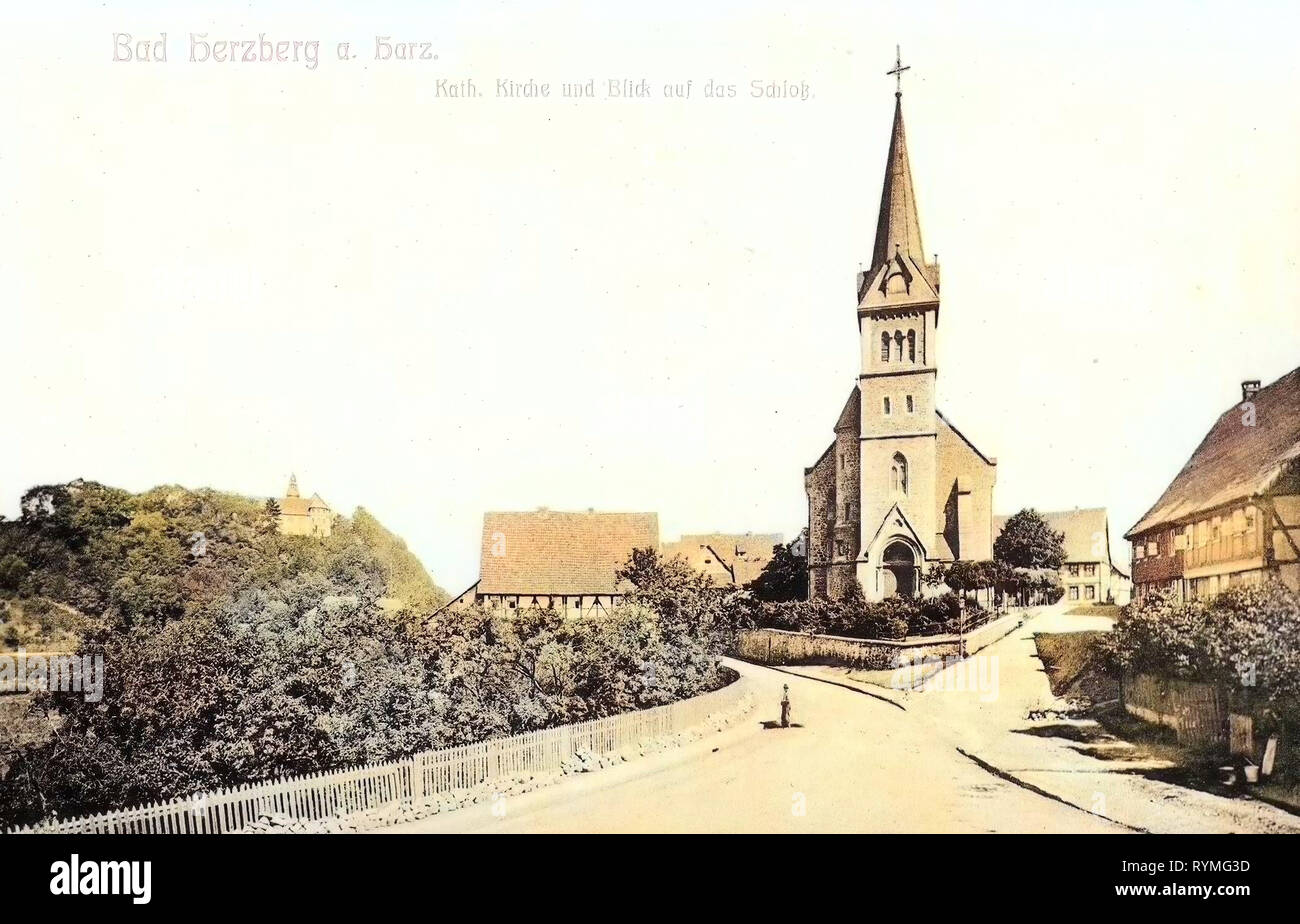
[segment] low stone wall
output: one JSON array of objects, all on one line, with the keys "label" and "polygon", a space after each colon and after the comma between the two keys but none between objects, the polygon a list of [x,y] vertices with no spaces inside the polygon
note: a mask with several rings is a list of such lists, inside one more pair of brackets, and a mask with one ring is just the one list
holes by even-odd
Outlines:
[{"label": "low stone wall", "polygon": [[960,645],[955,641],[915,641],[867,640],[844,637],[793,632],[773,629],[757,629],[740,632],[737,645],[737,656],[745,660],[762,664],[822,664],[870,669],[890,669],[928,657],[950,657],[959,655]]},{"label": "low stone wall", "polygon": [[981,627],[965,634],[965,655],[970,656],[1008,635],[1024,624],[1025,620],[1039,611],[1042,607],[1030,607],[1026,608],[1016,608]]},{"label": "low stone wall", "polygon": [[1013,612],[998,618],[961,637],[953,635],[918,637],[900,640],[874,640],[767,629],[748,630],[739,633],[736,656],[755,663],[779,665],[820,664],[878,670],[893,669],[924,660],[961,658],[971,655],[1011,632],[1023,622],[1023,613]]}]

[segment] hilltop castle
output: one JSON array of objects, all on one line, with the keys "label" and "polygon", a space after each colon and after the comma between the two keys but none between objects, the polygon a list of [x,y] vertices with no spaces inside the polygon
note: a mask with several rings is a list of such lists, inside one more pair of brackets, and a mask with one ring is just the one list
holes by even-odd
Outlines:
[{"label": "hilltop castle", "polygon": [[285,496],[277,500],[280,511],[278,526],[280,533],[284,535],[326,537],[331,534],[334,514],[330,507],[318,494],[314,494],[308,499],[303,499],[300,495],[295,474],[291,476]]}]

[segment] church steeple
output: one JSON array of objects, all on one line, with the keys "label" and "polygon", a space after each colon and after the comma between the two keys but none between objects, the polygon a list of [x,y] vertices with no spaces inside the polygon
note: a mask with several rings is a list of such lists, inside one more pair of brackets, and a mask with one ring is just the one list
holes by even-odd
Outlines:
[{"label": "church steeple", "polygon": [[925,267],[926,263],[907,148],[901,104],[901,90],[896,94],[896,104],[887,159],[871,266],[873,271],[895,256],[896,252],[905,257],[911,257],[919,267]]},{"label": "church steeple", "polygon": [[290,480],[286,494],[286,497],[296,498],[300,496],[299,490],[296,478],[296,474],[291,474]]}]

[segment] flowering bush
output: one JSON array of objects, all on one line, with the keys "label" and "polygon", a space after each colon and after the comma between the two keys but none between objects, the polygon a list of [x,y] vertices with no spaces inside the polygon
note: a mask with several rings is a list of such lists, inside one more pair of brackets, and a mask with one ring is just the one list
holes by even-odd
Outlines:
[{"label": "flowering bush", "polygon": [[1105,644],[1110,667],[1119,672],[1145,672],[1186,679],[1222,683],[1230,690],[1249,691],[1264,702],[1278,705],[1300,699],[1300,595],[1280,583],[1272,582],[1260,587],[1234,588],[1209,601],[1196,600],[1178,603],[1165,594],[1150,594],[1141,603],[1128,606]]}]

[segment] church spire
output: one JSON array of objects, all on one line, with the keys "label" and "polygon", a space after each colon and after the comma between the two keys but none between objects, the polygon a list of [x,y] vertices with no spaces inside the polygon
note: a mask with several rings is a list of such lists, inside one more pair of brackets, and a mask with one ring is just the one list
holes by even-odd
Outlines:
[{"label": "church spire", "polygon": [[286,495],[286,497],[291,497],[295,498],[300,496],[296,478],[296,474],[291,474],[291,476]]},{"label": "church spire", "polygon": [[[911,256],[919,267],[927,266],[923,246],[907,149],[901,105],[901,83],[896,93],[896,104],[886,166],[871,266],[874,270],[893,257],[896,251],[904,256]],[[900,78],[904,68],[900,60],[890,74]]]}]

